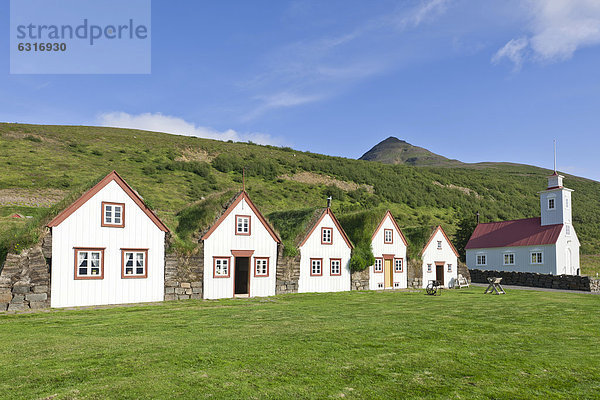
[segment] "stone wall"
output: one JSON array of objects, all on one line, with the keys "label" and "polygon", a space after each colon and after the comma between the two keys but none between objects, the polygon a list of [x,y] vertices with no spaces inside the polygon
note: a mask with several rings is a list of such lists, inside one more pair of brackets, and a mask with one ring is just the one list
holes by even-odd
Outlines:
[{"label": "stone wall", "polygon": [[284,257],[282,254],[282,250],[280,245],[277,263],[276,280],[276,294],[294,293],[298,293],[298,282],[300,274],[300,256],[292,257]]},{"label": "stone wall", "polygon": [[45,257],[41,246],[39,245],[23,251],[19,254],[8,254],[3,268],[0,274],[0,311],[19,311],[33,309],[48,308],[50,305],[50,267]]},{"label": "stone wall", "polygon": [[204,244],[200,242],[198,246],[199,252],[198,254],[183,256],[184,255],[168,254],[165,257],[165,301],[172,300],[197,299],[202,299],[203,291],[204,253]]},{"label": "stone wall", "polygon": [[422,284],[423,280],[422,265],[421,261],[417,260],[409,260],[407,267],[407,284],[408,288],[415,288],[419,289],[423,287]]},{"label": "stone wall", "polygon": [[458,274],[460,274],[467,279],[468,282],[471,282],[471,278],[469,270],[466,264],[459,261],[458,264]]},{"label": "stone wall", "polygon": [[472,282],[481,283],[488,283],[487,277],[502,277],[502,284],[524,286],[548,288],[600,292],[600,279],[596,279],[585,276],[565,275],[556,275],[522,272],[488,271],[473,269],[470,272]]},{"label": "stone wall", "polygon": [[351,290],[369,290],[369,266],[365,270],[357,272],[353,272],[351,275]]}]

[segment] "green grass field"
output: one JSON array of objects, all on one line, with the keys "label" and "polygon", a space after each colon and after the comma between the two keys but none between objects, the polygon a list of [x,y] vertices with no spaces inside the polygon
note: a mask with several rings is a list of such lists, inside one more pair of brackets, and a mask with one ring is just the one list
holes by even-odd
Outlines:
[{"label": "green grass field", "polygon": [[512,290],[505,296],[482,295],[483,288],[446,291],[439,297],[426,296],[421,292],[352,292],[332,294],[283,295],[265,299],[171,302],[159,304],[72,311],[64,310],[15,315],[0,314],[0,398],[33,399],[54,396],[58,399],[85,398],[319,398],[508,398],[512,399],[551,398],[598,398],[600,391],[600,296]]}]

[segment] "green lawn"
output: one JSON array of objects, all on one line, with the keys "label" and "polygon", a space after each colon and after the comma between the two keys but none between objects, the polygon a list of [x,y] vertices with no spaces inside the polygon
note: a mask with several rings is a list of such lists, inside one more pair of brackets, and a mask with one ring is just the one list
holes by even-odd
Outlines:
[{"label": "green lawn", "polygon": [[598,398],[600,387],[600,296],[512,290],[505,296],[482,295],[483,287],[464,290],[444,291],[440,297],[425,296],[422,292],[353,292],[333,294],[284,295],[266,299],[170,302],[162,304],[77,311],[59,310],[29,314],[0,314],[0,397],[34,399],[55,395],[59,398],[378,398]]}]

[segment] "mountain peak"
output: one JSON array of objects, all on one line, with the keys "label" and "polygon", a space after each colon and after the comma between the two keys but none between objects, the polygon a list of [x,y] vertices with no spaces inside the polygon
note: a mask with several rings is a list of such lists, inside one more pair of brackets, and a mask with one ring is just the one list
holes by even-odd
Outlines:
[{"label": "mountain peak", "polygon": [[394,136],[390,136],[376,145],[362,156],[360,160],[375,161],[388,164],[403,164],[417,166],[444,166],[462,164],[457,160],[452,160],[432,152],[424,148],[413,145]]}]

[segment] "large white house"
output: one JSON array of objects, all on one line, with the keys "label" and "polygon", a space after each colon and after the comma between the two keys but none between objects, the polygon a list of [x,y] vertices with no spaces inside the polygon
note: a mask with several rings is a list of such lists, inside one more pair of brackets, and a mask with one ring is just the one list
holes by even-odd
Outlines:
[{"label": "large white house", "polygon": [[371,239],[371,246],[373,254],[375,258],[375,264],[369,268],[369,286],[370,290],[385,289],[407,288],[406,256],[407,246],[407,242],[401,230],[398,226],[389,209],[385,214],[380,223],[374,232]]},{"label": "large white house", "polygon": [[298,282],[298,292],[326,292],[349,291],[351,287],[351,274],[349,264],[353,245],[331,210],[328,206],[309,224],[307,233],[299,245],[300,255],[300,274]]},{"label": "large white house", "polygon": [[444,287],[453,287],[458,275],[458,253],[441,226],[437,226],[433,231],[427,243],[421,252],[422,266],[423,287],[426,287],[430,281],[435,280],[441,282]]},{"label": "large white house", "polygon": [[242,191],[234,197],[229,205],[215,223],[202,237],[204,244],[204,271],[203,288],[204,298],[209,299],[240,297],[250,297],[271,296],[275,294],[276,282],[276,270],[278,246],[281,242],[279,237],[250,199],[246,192]]},{"label": "large white house", "polygon": [[165,235],[169,230],[144,203],[142,199],[114,170],[48,223],[52,234],[51,307],[83,306],[160,301],[164,299],[164,262]]},{"label": "large white house", "polygon": [[558,275],[576,275],[580,274],[579,253],[580,244],[572,223],[571,189],[563,187],[563,176],[555,173],[548,178],[548,188],[540,193],[541,218],[534,218],[478,224],[466,246],[466,261],[469,269],[529,272]]}]

